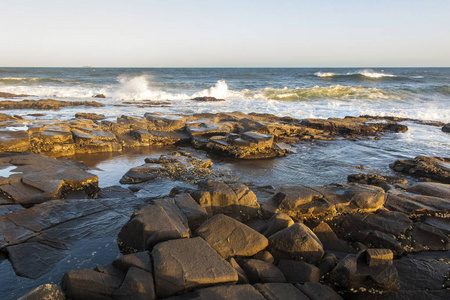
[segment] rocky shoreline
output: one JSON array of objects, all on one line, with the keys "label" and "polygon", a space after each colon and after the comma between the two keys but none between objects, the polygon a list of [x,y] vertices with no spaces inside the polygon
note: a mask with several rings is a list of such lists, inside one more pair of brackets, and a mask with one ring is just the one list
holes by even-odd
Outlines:
[{"label": "rocky shoreline", "polygon": [[[72,244],[87,237],[96,238],[108,233],[117,234],[117,242],[123,256],[94,269],[72,270],[63,276],[60,286],[47,284],[35,289],[20,299],[235,299],[446,299],[450,294],[450,158],[417,157],[413,160],[397,160],[390,165],[399,177],[387,177],[376,174],[353,174],[346,183],[323,186],[259,186],[241,182],[212,166],[211,160],[196,153],[215,154],[243,160],[273,158],[290,155],[294,143],[338,139],[358,140],[383,138],[383,133],[402,133],[409,129],[397,119],[364,116],[339,119],[296,119],[263,114],[235,113],[180,115],[145,114],[142,118],[122,116],[115,122],[102,120],[102,116],[82,114],[71,120],[27,120],[3,114],[0,123],[0,166],[11,173],[0,176],[0,250],[11,263],[18,277],[38,278],[47,272],[64,257]],[[97,176],[93,175],[81,164],[55,157],[77,154],[122,151],[127,148],[150,147],[159,145],[176,145],[179,149],[167,155],[146,158],[142,165],[124,171],[121,184],[130,184],[129,188],[118,186],[99,189]],[[138,198],[136,192],[158,180],[185,183],[173,188],[168,196],[152,198]],[[91,232],[89,227],[93,220],[101,220],[103,232]],[[419,178],[419,183],[409,183],[402,173]]]}]

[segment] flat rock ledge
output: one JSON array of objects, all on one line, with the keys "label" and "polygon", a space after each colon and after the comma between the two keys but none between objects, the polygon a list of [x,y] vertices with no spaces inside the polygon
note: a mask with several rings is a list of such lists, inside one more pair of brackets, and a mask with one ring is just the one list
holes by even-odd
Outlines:
[{"label": "flat rock ledge", "polygon": [[443,183],[450,184],[450,158],[434,157],[423,156],[419,156],[411,160],[398,160],[389,166],[390,168],[397,172],[400,172],[411,176],[418,177],[426,181],[434,181]]},{"label": "flat rock ledge", "polygon": [[[50,120],[26,120],[4,115],[0,116],[0,152],[26,151],[54,156],[65,156],[80,153],[114,152],[129,148],[182,144],[190,144],[196,148],[203,149],[209,152],[240,159],[259,159],[285,156],[290,153],[291,144],[303,141],[328,140],[344,137],[353,140],[361,138],[378,138],[378,135],[387,132],[405,132],[407,127],[389,119],[372,118],[314,119],[296,119],[265,114],[246,114],[239,112],[227,113],[183,115],[167,115],[146,113],[143,118],[120,116],[115,122],[102,120],[104,116],[92,114],[78,113],[75,119],[66,121]],[[9,108],[54,109],[71,105],[82,105],[101,106],[99,102],[89,101],[80,103],[49,100],[0,101],[0,108]]]},{"label": "flat rock ledge", "polygon": [[[321,187],[283,187],[275,192],[272,202],[277,201],[278,207],[272,212],[257,202],[256,196],[241,200],[244,195],[253,194],[249,188],[241,184],[235,185],[213,180],[199,182],[198,189],[174,189],[169,197],[155,199],[134,214],[119,232],[118,244],[125,255],[107,266],[67,272],[61,282],[62,290],[69,299],[103,298],[172,299],[313,299],[389,299],[409,295],[412,289],[421,297],[434,297],[448,294],[450,286],[449,278],[450,264],[448,257],[450,246],[450,224],[448,220],[449,184],[421,183],[385,191],[378,187],[357,184]],[[425,210],[412,209],[407,205],[401,206],[398,198],[394,207],[391,197],[401,198],[403,194],[408,197],[440,199],[439,205]],[[303,212],[304,206],[329,208],[331,202],[338,212],[328,213],[319,218]],[[246,208],[257,209],[261,213],[245,214]],[[419,203],[417,199],[406,198],[405,202]],[[440,254],[427,250],[440,250]]]},{"label": "flat rock ledge", "polygon": [[86,167],[74,161],[53,158],[38,154],[26,153],[0,153],[0,168],[6,173],[5,176],[0,176],[0,205],[17,204],[27,207],[50,200],[63,198],[76,191],[81,191],[87,197],[94,197],[98,191],[98,177],[88,172]]},{"label": "flat rock ledge", "polygon": [[0,109],[6,110],[17,109],[26,109],[47,110],[57,110],[63,107],[83,106],[98,107],[103,107],[103,104],[95,101],[65,101],[50,99],[41,99],[39,100],[30,100],[12,101],[6,100],[0,101]]}]

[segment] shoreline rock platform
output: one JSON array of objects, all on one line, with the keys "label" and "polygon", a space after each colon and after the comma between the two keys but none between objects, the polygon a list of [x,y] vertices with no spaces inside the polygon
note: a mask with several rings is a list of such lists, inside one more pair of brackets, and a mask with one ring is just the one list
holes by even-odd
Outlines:
[{"label": "shoreline rock platform", "polygon": [[[394,120],[369,117],[319,120],[313,119],[298,120],[258,114],[229,113],[225,114],[201,114],[189,116],[146,114],[141,118],[122,116],[115,123],[90,115],[79,115],[77,119],[60,122],[56,120],[26,120],[4,117],[1,122],[0,167],[10,173],[0,177],[0,248],[18,276],[40,278],[65,257],[70,246],[87,238],[95,239],[107,234],[116,235],[121,256],[93,269],[72,270],[64,274],[59,285],[45,284],[24,295],[22,299],[222,299],[402,299],[414,297],[428,299],[446,299],[450,294],[450,186],[448,182],[448,158],[421,157],[392,163],[399,177],[385,177],[375,174],[356,174],[348,177],[350,182],[323,186],[297,186],[263,187],[269,199],[261,200],[256,187],[241,182],[214,168],[210,159],[195,155],[197,150],[239,159],[259,159],[289,155],[289,144],[311,140],[380,138],[384,132],[403,132],[408,129]],[[193,153],[179,149],[167,155],[146,158],[145,164],[124,171],[122,182],[130,185],[128,189],[121,187],[98,188],[98,178],[80,163],[44,155],[60,156],[66,154],[120,151],[129,147],[146,147],[164,144],[193,146]],[[174,188],[166,197],[138,198],[134,193],[142,185],[150,185],[158,179],[190,183]],[[409,183],[403,174],[418,176],[422,181]],[[94,232],[90,227],[95,221],[101,224]]]}]

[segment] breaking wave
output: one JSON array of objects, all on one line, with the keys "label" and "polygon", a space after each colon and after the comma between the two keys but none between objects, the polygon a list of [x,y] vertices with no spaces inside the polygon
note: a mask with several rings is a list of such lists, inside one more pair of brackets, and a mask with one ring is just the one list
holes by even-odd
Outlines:
[{"label": "breaking wave", "polygon": [[380,72],[376,72],[372,70],[368,69],[363,69],[365,70],[360,70],[356,72],[343,73],[325,72],[317,72],[313,74],[317,76],[318,77],[324,78],[335,77],[344,77],[353,76],[353,77],[378,79],[380,78],[389,77],[393,78],[398,76],[397,75]]},{"label": "breaking wave", "polygon": [[326,99],[356,99],[360,98],[367,99],[400,99],[404,97],[401,92],[393,92],[376,88],[368,88],[361,86],[350,86],[334,85],[325,87],[316,86],[312,87],[291,89],[287,88],[282,89],[266,88],[260,91],[260,94],[265,98],[273,100],[303,100]]},{"label": "breaking wave", "polygon": [[10,84],[14,85],[33,84],[58,83],[71,84],[78,83],[78,81],[77,80],[73,80],[56,78],[49,78],[27,77],[0,77],[0,84]]},{"label": "breaking wave", "polygon": [[[162,84],[154,83],[151,76],[147,74],[140,75],[120,75],[117,79],[120,84],[119,89],[111,97],[120,100],[184,100],[204,96],[224,99],[230,97],[230,91],[225,80],[218,80],[216,84],[208,89],[203,90],[190,95],[183,93],[173,93],[165,91],[159,88]],[[178,85],[176,84],[163,85],[163,86],[178,87]]]}]

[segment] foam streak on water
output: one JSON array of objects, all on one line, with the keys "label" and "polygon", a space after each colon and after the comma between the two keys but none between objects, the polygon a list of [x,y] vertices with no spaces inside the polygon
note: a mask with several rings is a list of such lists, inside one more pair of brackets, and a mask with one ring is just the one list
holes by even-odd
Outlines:
[{"label": "foam streak on water", "polygon": [[[2,68],[0,72],[0,92],[32,95],[34,99],[45,98],[53,98],[65,100],[91,99],[94,95],[102,94],[107,97],[101,100],[106,105],[101,112],[111,117],[124,113],[135,115],[142,115],[141,107],[126,104],[119,109],[115,105],[125,102],[154,101],[177,101],[176,105],[164,108],[155,108],[160,113],[186,113],[224,111],[265,112],[296,117],[331,117],[356,116],[361,114],[386,115],[450,122],[450,68],[362,69],[192,69],[146,69],[44,68]],[[219,103],[193,103],[187,99],[202,96],[213,97],[227,100]],[[58,112],[48,114],[58,118],[70,118],[75,109],[67,108]]]}]

